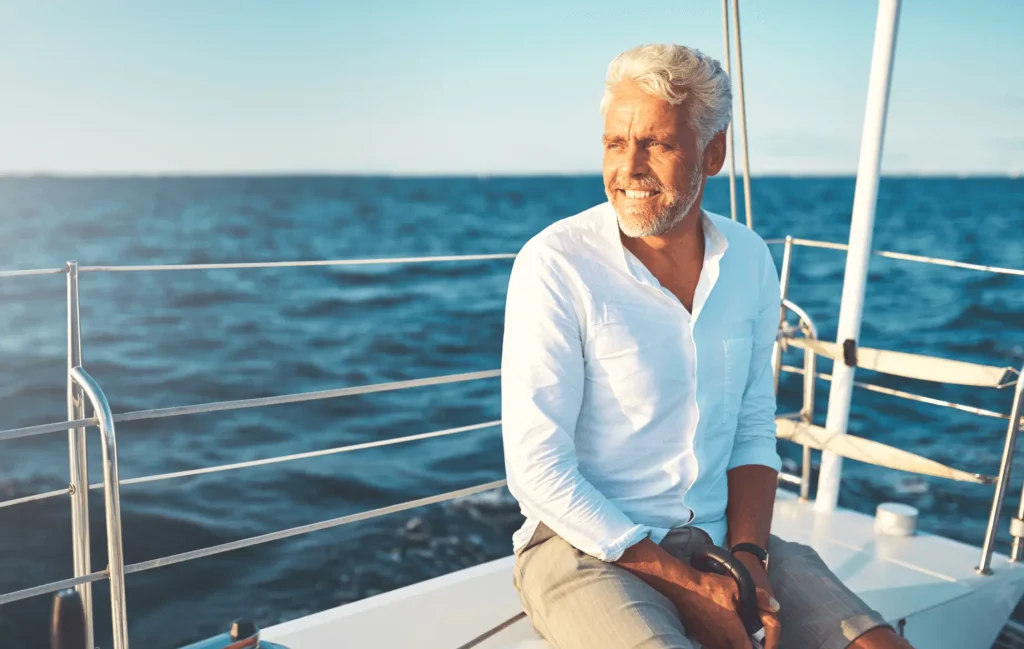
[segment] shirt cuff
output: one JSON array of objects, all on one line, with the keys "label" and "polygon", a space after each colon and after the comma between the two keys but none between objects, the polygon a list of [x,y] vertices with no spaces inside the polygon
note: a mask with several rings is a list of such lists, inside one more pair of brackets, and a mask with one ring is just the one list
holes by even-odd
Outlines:
[{"label": "shirt cuff", "polygon": [[594,557],[602,561],[609,562],[614,562],[620,559],[625,550],[642,541],[649,536],[651,532],[651,528],[639,525],[634,525],[621,536],[610,543],[605,545],[599,549],[599,553]]},{"label": "shirt cuff", "polygon": [[734,449],[728,464],[728,470],[741,466],[750,465],[756,465],[767,466],[778,472],[782,467],[781,459],[775,447],[776,442],[773,438],[768,445],[752,445],[745,447],[738,447]]}]

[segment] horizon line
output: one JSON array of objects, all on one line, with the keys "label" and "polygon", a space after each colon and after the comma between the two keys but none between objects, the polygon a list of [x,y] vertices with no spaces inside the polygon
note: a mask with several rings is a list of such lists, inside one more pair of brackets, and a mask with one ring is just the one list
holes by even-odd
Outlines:
[{"label": "horizon line", "polygon": [[[12,172],[0,171],[0,180],[23,179],[111,180],[118,179],[204,179],[261,178],[266,179],[311,178],[438,179],[520,179],[543,178],[588,178],[601,177],[600,171],[582,172],[458,172],[363,172],[329,171],[248,171],[231,171],[87,172]],[[948,179],[991,178],[1021,179],[1021,172],[1011,170],[1003,172],[987,171],[971,172],[937,171],[907,171],[881,172],[881,178],[925,178]],[[845,172],[777,172],[751,173],[751,179],[786,178],[802,179],[831,178],[856,178],[856,170]],[[729,175],[720,173],[707,179],[727,180]],[[736,178],[741,179],[743,174],[737,174]]]}]

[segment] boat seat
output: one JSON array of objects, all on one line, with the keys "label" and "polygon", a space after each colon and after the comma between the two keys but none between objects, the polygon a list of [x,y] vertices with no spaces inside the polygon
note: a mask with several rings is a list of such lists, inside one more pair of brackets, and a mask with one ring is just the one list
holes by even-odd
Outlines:
[{"label": "boat seat", "polygon": [[[992,577],[975,573],[980,550],[952,540],[924,534],[900,538],[874,535],[872,517],[850,511],[816,512],[812,504],[798,501],[789,492],[779,491],[772,531],[783,538],[813,546],[839,578],[895,626],[905,619],[907,636],[918,647],[990,647],[1024,590],[1024,568],[1000,555],[994,556]],[[455,649],[508,620],[522,609],[512,582],[513,557],[505,558],[265,629],[263,637],[293,649],[319,649],[325,646],[355,646],[366,648],[416,647],[420,649]],[[549,649],[549,645],[534,632],[528,620],[521,620],[475,646],[481,649]]]}]

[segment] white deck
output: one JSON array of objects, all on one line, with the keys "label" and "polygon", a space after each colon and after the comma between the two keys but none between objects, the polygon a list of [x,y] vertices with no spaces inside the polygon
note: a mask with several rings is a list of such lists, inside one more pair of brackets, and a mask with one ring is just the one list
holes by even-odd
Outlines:
[{"label": "white deck", "polygon": [[[894,624],[905,618],[907,638],[921,649],[989,649],[1024,590],[1024,566],[1011,563],[1001,554],[993,558],[993,576],[981,576],[974,572],[980,553],[979,549],[939,537],[924,535],[906,538],[875,537],[872,517],[842,510],[828,514],[816,513],[811,504],[798,502],[787,492],[780,491],[772,530],[781,537],[813,546],[836,574],[853,590]],[[509,557],[266,629],[263,636],[293,649],[318,649],[329,646],[354,646],[367,649],[405,647],[424,649],[455,649],[521,611],[511,576],[513,557]],[[525,619],[477,646],[486,649],[548,649],[548,645],[535,634]]]}]

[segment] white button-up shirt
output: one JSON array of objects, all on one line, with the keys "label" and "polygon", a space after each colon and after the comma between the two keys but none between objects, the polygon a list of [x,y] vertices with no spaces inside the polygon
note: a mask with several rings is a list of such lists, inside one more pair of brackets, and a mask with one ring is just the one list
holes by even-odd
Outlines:
[{"label": "white button-up shirt", "polygon": [[779,321],[779,280],[764,240],[746,227],[721,216],[704,213],[705,257],[691,313],[622,245],[614,207],[606,203],[547,227],[524,246],[513,265],[507,296],[501,378],[503,437],[509,488],[528,520],[512,539],[517,550],[527,544],[541,521],[580,551],[606,561],[616,561],[626,548],[649,536],[659,544],[670,529],[691,524],[700,527],[720,546],[726,536],[727,470],[754,463],[780,469],[776,448],[775,401],[770,357]]}]

